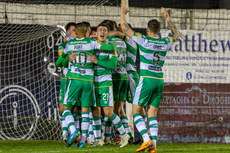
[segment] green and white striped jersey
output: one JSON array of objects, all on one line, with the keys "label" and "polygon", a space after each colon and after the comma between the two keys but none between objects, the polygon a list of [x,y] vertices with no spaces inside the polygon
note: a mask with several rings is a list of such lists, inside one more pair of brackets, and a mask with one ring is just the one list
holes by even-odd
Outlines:
[{"label": "green and white striped jersey", "polygon": [[139,76],[137,72],[136,62],[137,50],[137,44],[131,39],[127,36],[125,36],[125,39],[124,39],[126,43],[127,47],[127,61],[126,68],[129,78],[129,80],[131,80],[135,81],[136,86],[139,80]]},{"label": "green and white striped jersey", "polygon": [[117,67],[113,70],[113,80],[128,80],[128,75],[126,69],[126,65],[127,51],[127,47],[125,42],[121,39],[117,37],[111,36],[112,37],[108,37],[109,44],[110,43],[116,43],[117,47],[116,49],[118,61]]},{"label": "green and white striped jersey", "polygon": [[167,51],[175,41],[176,40],[172,37],[159,38],[149,37],[143,35],[135,32],[133,38],[132,38],[138,45],[140,53],[140,76],[144,78],[148,78],[163,79],[163,67],[165,59],[165,57],[167,53]]},{"label": "green and white striped jersey", "polygon": [[111,52],[100,50],[96,50],[96,55],[98,59],[98,61],[96,65],[94,65],[95,74],[94,76],[95,88],[111,87],[113,85],[112,82],[112,69],[116,68],[117,62],[117,58],[116,53],[115,51]]},{"label": "green and white striped jersey", "polygon": [[134,94],[135,89],[139,81],[139,77],[140,78],[137,72],[136,63],[137,50],[137,46],[136,42],[135,42],[127,36],[125,35],[123,39],[124,40],[125,40],[127,47],[127,63],[126,68],[128,75],[129,83],[129,87],[131,95],[131,100]]},{"label": "green and white striped jersey", "polygon": [[94,79],[94,65],[92,61],[88,60],[87,56],[91,54],[94,55],[95,55],[95,50],[97,49],[113,51],[114,50],[116,45],[112,44],[106,44],[99,41],[95,40],[91,38],[84,38],[80,39],[77,38],[70,40],[67,44],[64,51],[65,54],[69,54],[70,55],[74,52],[76,52],[76,59],[74,60],[70,63],[69,64],[67,76],[68,78],[73,79],[87,81],[93,81]]}]

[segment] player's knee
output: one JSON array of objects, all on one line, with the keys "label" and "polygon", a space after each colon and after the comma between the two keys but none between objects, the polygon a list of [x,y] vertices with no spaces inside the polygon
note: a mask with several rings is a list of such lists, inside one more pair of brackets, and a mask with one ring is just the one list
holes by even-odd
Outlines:
[{"label": "player's knee", "polygon": [[106,111],[105,113],[104,111],[105,116],[110,117],[112,116],[113,112],[114,111],[110,112],[112,111]]},{"label": "player's knee", "polygon": [[63,105],[59,104],[59,113],[62,114],[63,112]]},{"label": "player's knee", "polygon": [[98,107],[94,107],[92,110],[93,117],[99,117],[100,115],[100,108]]},{"label": "player's knee", "polygon": [[113,108],[104,108],[103,111],[104,111],[104,115],[108,117],[111,117],[112,116],[114,112],[113,113]]}]

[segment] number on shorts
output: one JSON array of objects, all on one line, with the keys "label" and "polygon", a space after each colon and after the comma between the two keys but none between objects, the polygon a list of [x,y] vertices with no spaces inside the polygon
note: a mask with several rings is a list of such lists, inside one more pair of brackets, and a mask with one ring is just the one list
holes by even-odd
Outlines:
[{"label": "number on shorts", "polygon": [[109,99],[109,94],[107,93],[103,93],[102,96],[103,96],[102,99],[103,100],[105,101]]}]

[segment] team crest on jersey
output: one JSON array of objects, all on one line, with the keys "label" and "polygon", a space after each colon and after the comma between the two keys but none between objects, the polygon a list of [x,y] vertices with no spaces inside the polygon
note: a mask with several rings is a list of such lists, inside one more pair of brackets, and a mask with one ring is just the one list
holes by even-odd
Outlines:
[{"label": "team crest on jersey", "polygon": [[97,40],[95,41],[99,44],[103,43],[101,41]]}]

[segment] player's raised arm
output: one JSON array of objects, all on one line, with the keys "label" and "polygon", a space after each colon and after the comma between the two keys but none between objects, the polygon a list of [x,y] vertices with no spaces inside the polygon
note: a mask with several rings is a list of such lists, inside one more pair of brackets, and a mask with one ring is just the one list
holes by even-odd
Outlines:
[{"label": "player's raised arm", "polygon": [[128,8],[124,6],[122,6],[121,9],[121,17],[120,15],[121,28],[124,34],[127,34],[131,39],[133,37],[134,33],[134,32],[130,27],[127,22],[125,16],[127,13],[128,12]]},{"label": "player's raised arm", "polygon": [[116,44],[114,43],[107,44],[102,42],[98,40],[96,40],[96,41],[92,39],[92,41],[91,41],[94,46],[93,47],[94,49],[98,49],[103,50],[112,51],[116,50]]},{"label": "player's raised arm", "polygon": [[171,28],[173,34],[173,38],[176,40],[177,40],[179,36],[179,32],[174,24],[171,19],[168,13],[165,9],[166,8],[161,7],[161,8],[163,11],[162,15],[169,24]]},{"label": "player's raised arm", "polygon": [[112,57],[107,60],[98,60],[97,57],[91,54],[88,56],[88,59],[93,62],[93,63],[101,66],[108,69],[115,69],[117,65],[117,56],[115,50],[112,54]]}]

